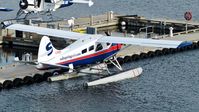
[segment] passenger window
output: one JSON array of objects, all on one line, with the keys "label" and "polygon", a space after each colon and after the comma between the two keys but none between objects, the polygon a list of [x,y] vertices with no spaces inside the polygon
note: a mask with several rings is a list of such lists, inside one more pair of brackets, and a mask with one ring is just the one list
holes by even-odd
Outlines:
[{"label": "passenger window", "polygon": [[102,44],[98,44],[96,48],[96,51],[102,50],[103,48]]},{"label": "passenger window", "polygon": [[110,44],[110,43],[106,43],[108,47]]},{"label": "passenger window", "polygon": [[82,50],[82,54],[86,53],[87,51],[87,49],[83,49],[85,50]]},{"label": "passenger window", "polygon": [[94,49],[94,45],[93,45],[89,47],[89,51],[95,50]]}]

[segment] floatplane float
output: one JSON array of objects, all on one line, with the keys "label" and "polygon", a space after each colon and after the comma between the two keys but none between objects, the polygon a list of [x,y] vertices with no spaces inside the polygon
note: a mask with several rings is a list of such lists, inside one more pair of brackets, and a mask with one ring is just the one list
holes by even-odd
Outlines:
[{"label": "floatplane float", "polygon": [[[107,66],[107,61],[111,63],[121,71],[123,71],[122,67],[117,60],[116,55],[121,49],[123,44],[128,44],[142,46],[156,47],[169,48],[177,48],[185,46],[191,44],[190,42],[163,40],[146,39],[140,38],[128,38],[108,36],[100,35],[82,34],[73,32],[54,29],[51,29],[33,26],[27,25],[18,24],[14,24],[8,25],[4,24],[5,28],[15,30],[40,34],[40,35],[44,35],[40,42],[38,54],[37,64],[36,68],[41,70],[46,69],[53,67],[68,69],[68,71],[63,74],[56,73],[51,77],[47,80],[53,81],[64,80],[85,75],[92,74],[96,74],[100,73],[105,70],[109,73],[110,72]],[[139,76],[143,72],[142,68],[137,68],[131,70],[125,71],[115,75],[110,76],[86,83],[87,86],[92,86],[114,82],[123,80],[128,79]],[[61,38],[74,40],[76,41],[65,48],[61,50],[57,50],[52,44],[48,36],[58,37]]]}]

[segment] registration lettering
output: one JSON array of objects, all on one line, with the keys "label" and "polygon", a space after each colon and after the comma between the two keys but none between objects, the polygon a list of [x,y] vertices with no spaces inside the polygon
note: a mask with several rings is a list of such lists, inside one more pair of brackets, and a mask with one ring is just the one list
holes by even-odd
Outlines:
[{"label": "registration lettering", "polygon": [[77,53],[79,54],[75,54],[64,57],[62,56],[60,59],[60,61],[70,59],[77,56],[81,55],[81,53]]}]

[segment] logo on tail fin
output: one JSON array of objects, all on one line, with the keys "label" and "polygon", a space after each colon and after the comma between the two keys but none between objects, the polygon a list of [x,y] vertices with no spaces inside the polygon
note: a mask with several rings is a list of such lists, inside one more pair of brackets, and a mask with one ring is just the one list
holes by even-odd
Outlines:
[{"label": "logo on tail fin", "polygon": [[48,56],[49,56],[53,53],[53,49],[52,44],[50,41],[46,46],[46,50],[48,51]]}]

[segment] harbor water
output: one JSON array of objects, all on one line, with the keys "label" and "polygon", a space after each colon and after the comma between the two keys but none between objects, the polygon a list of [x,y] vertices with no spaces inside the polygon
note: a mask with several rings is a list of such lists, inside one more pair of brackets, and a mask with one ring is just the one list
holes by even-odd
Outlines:
[{"label": "harbor water", "polygon": [[[2,90],[0,93],[0,111],[7,112],[48,112],[123,112],[196,112],[199,110],[199,85],[199,68],[199,50],[193,50],[189,51],[183,52],[170,55],[152,58],[124,64],[123,67],[125,69],[141,67],[144,69],[143,74],[139,77],[133,79],[85,89],[81,85],[86,81],[92,80],[94,76],[88,76],[76,79],[51,83],[45,82],[40,83],[7,90]],[[100,14],[111,10],[121,14],[135,14],[142,15],[148,18],[162,18],[183,19],[184,12],[188,11],[192,11],[193,15],[193,20],[195,21],[199,20],[198,6],[199,0],[143,0],[93,0],[96,4],[90,8],[84,5],[74,5],[70,7],[58,10],[55,14],[61,18],[70,18],[71,16],[78,17],[84,17],[91,14],[94,15]],[[35,57],[37,54],[37,50],[32,49],[4,48],[0,48],[0,65],[11,64],[15,56],[20,56],[25,52],[31,52]],[[5,0],[1,0],[0,5],[6,7],[10,6],[17,10],[19,0],[9,0],[9,2]],[[1,20],[13,18],[15,17],[16,11],[6,14],[8,13],[0,13]]]}]

